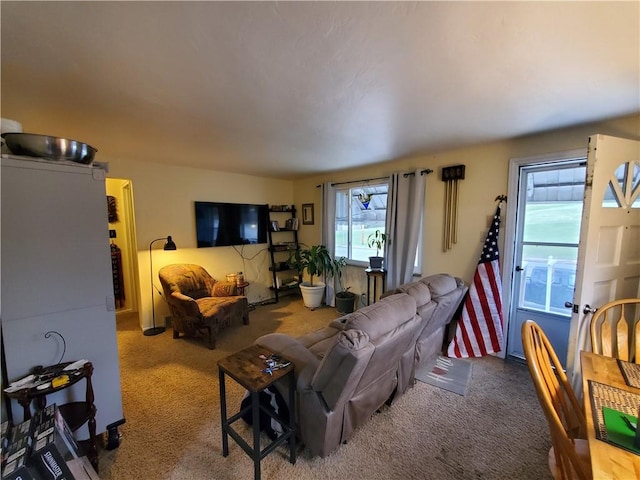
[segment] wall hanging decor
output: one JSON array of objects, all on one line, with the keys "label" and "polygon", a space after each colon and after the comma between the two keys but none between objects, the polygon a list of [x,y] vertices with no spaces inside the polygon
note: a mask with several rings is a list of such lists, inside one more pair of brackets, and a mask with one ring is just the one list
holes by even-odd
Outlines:
[{"label": "wall hanging decor", "polygon": [[451,249],[453,244],[457,243],[458,202],[459,196],[459,181],[465,178],[465,165],[457,165],[449,167],[442,168],[442,176],[441,180],[445,183],[445,200],[443,238],[443,251],[445,252]]},{"label": "wall hanging decor", "polygon": [[358,199],[362,204],[364,208],[364,209],[368,209],[368,206],[373,195],[373,193],[367,193],[363,191],[357,195]]},{"label": "wall hanging decor", "polygon": [[118,222],[118,218],[116,198],[113,196],[107,196],[108,217],[108,221],[109,223],[113,223]]},{"label": "wall hanging decor", "polygon": [[312,203],[308,203],[306,204],[302,204],[302,213],[303,225],[314,225],[314,204]]}]

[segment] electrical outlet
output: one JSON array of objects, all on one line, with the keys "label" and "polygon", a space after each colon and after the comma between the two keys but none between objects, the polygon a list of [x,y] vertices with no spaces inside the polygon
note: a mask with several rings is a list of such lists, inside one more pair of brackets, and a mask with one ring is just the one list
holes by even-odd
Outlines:
[{"label": "electrical outlet", "polygon": [[107,296],[106,299],[106,307],[107,311],[115,311],[115,298],[112,296]]}]

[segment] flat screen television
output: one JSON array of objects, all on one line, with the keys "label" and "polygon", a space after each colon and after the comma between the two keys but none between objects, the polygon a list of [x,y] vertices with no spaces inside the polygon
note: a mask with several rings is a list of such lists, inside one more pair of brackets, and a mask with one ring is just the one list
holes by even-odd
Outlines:
[{"label": "flat screen television", "polygon": [[268,205],[243,204],[195,201],[195,208],[197,243],[197,248],[267,243],[267,229],[269,218]]}]

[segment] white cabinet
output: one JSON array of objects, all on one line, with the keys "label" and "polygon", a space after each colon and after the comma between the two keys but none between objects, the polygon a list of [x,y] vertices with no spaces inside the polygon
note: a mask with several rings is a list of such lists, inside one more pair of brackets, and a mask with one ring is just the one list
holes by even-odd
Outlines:
[{"label": "white cabinet", "polygon": [[[66,352],[62,361],[86,359],[94,364],[93,384],[95,396],[97,432],[103,432],[111,424],[120,423],[123,418],[109,243],[104,170],[94,167],[3,155],[1,161],[1,184],[0,311],[2,323],[3,346],[8,380],[12,381],[25,375],[36,365],[50,365],[59,361],[63,351],[63,343],[55,335],[45,339],[47,331],[58,331],[66,340]],[[64,403],[84,399],[84,385],[83,384],[48,397],[48,402]],[[12,407],[15,422],[22,419],[22,408]]]}]

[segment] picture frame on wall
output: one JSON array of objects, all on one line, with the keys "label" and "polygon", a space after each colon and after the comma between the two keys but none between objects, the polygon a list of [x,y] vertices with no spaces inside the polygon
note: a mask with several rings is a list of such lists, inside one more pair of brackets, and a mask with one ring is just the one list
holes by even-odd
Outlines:
[{"label": "picture frame on wall", "polygon": [[302,221],[303,225],[314,225],[314,204],[312,203],[308,203],[306,204],[302,204]]}]

